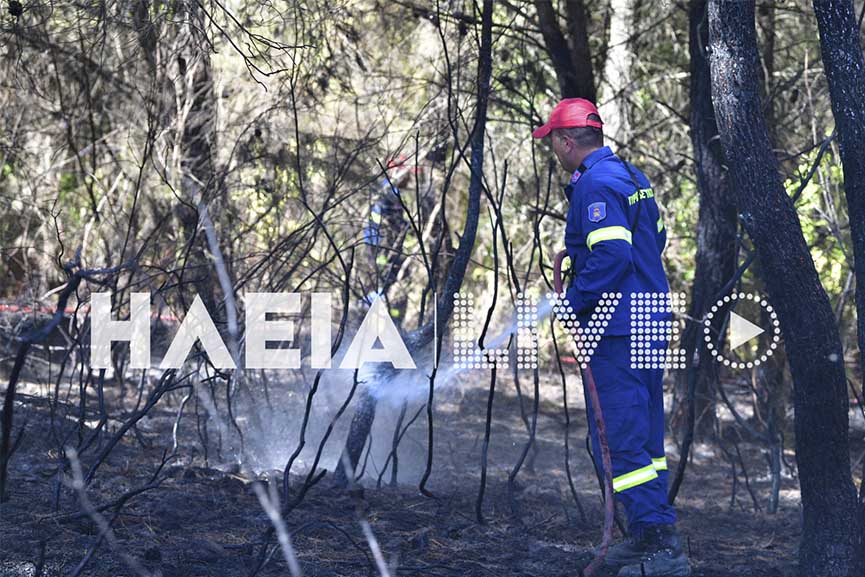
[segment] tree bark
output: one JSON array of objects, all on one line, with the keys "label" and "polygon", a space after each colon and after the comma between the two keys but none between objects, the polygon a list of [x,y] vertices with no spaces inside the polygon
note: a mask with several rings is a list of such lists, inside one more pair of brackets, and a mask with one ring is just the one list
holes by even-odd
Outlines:
[{"label": "tree bark", "polygon": [[[690,97],[690,134],[694,153],[698,192],[700,201],[697,228],[697,244],[695,273],[690,311],[691,318],[701,320],[709,311],[722,288],[735,272],[735,243],[737,228],[736,211],[730,195],[723,165],[724,160],[711,98],[711,81],[708,54],[708,39],[707,0],[694,0],[689,5]],[[700,355],[698,349],[702,339],[703,323],[693,322],[688,324],[682,338],[691,362],[689,371],[683,373],[681,381],[695,380],[694,393],[694,423],[696,439],[704,440],[713,434],[715,416],[714,387],[719,375],[718,365],[710,355]],[[687,383],[680,382],[679,389],[688,396]],[[722,317],[715,319],[715,330],[720,332]]]},{"label": "tree bark", "polygon": [[562,98],[580,97],[595,101],[596,93],[591,56],[588,40],[588,17],[583,0],[569,0],[565,2],[568,20],[567,27],[568,37],[566,38],[559,24],[558,17],[551,0],[535,0],[535,5],[538,15],[538,24],[557,77]]},{"label": "tree bark", "polygon": [[[215,293],[216,284],[208,256],[209,252],[205,236],[199,229],[198,203],[208,204],[213,200],[216,181],[214,151],[217,145],[216,118],[216,108],[209,48],[204,25],[199,9],[193,2],[184,6],[187,11],[184,27],[187,45],[177,57],[180,74],[178,80],[186,112],[178,111],[177,121],[180,131],[181,158],[180,163],[182,202],[175,205],[175,211],[186,241],[190,244],[187,265],[184,275],[191,275],[192,285],[216,321],[218,328],[221,324]],[[211,213],[220,214],[219,207],[211,205]]]},{"label": "tree bark", "polygon": [[777,311],[794,385],[796,450],[804,520],[798,568],[802,577],[861,577],[863,572],[859,506],[851,476],[848,437],[848,398],[840,337],[831,307],[812,260],[793,203],[784,190],[763,117],[758,91],[758,65],[754,2],[711,0],[709,7],[712,91],[721,140],[730,169],[731,188],[744,226],[756,247],[770,300]]},{"label": "tree bark", "polygon": [[859,39],[859,31],[852,2],[848,0],[815,0],[813,4],[819,27],[824,68],[829,86],[833,115],[835,120],[844,178],[844,186],[848,209],[855,265],[857,324],[860,370],[865,374],[865,294],[865,164],[862,160],[862,154],[865,149],[865,63]]},{"label": "tree bark", "polygon": [[761,86],[763,99],[763,109],[771,142],[778,144],[776,132],[777,123],[773,90],[774,86],[776,25],[775,27],[775,6],[776,0],[764,0],[758,7],[757,19],[758,27],[762,34],[762,51],[761,58],[763,70]]},{"label": "tree bark", "polygon": [[579,75],[577,82],[577,89],[581,92],[576,96],[581,96],[590,100],[595,101],[596,95],[592,57],[589,42],[589,34],[588,29],[590,20],[583,0],[564,0],[567,22],[567,38],[571,53],[572,64],[577,68],[575,73]]}]

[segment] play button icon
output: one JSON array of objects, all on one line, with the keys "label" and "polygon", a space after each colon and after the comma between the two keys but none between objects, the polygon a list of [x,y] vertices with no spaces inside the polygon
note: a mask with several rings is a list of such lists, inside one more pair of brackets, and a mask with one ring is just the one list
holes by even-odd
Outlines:
[{"label": "play button icon", "polygon": [[[719,299],[704,318],[704,337],[708,351],[719,362],[733,369],[750,369],[768,360],[782,340],[778,314],[763,296],[757,293],[734,292]],[[713,326],[713,318],[726,313],[729,314],[727,346],[729,354],[763,333],[768,331],[729,309],[737,302],[743,306],[750,317],[766,317],[771,326],[772,338],[767,338],[768,350],[760,351],[753,347],[749,347],[745,350],[736,351],[730,359],[722,353],[715,340],[719,336]],[[762,310],[759,314],[753,309]]]},{"label": "play button icon", "polygon": [[741,316],[732,311],[730,312],[729,333],[729,342],[730,350],[734,350],[746,342],[765,332],[763,328],[747,320]]}]

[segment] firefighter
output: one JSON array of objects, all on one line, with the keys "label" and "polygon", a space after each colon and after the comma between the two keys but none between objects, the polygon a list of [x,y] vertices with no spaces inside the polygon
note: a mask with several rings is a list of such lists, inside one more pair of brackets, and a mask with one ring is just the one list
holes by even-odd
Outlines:
[{"label": "firefighter", "polygon": [[[533,138],[551,137],[551,146],[561,166],[572,176],[564,191],[569,203],[564,243],[572,264],[566,298],[580,324],[581,333],[604,330],[589,361],[595,379],[610,450],[614,498],[624,505],[628,523],[628,538],[610,547],[605,559],[605,572],[622,577],[690,575],[690,565],[675,527],[676,513],[667,500],[668,467],[664,453],[663,364],[636,365],[651,368],[632,368],[632,355],[651,351],[666,354],[667,338],[644,340],[631,316],[631,295],[668,295],[669,289],[661,258],[667,236],[651,185],[643,173],[619,157],[603,144],[603,124],[594,104],[583,98],[568,98],[557,103],[548,122],[532,133]],[[620,294],[619,304],[602,324],[589,323],[604,292]],[[587,407],[595,459],[599,471],[603,468],[592,408]],[[651,316],[651,322],[666,323],[673,318],[668,308],[659,307]]]},{"label": "firefighter", "polygon": [[[400,199],[401,189],[409,183],[413,168],[403,154],[388,161],[385,173],[369,188],[370,198],[369,214],[363,228],[364,243],[369,247],[369,254],[374,277],[374,287],[363,300],[370,305],[377,297],[385,298],[389,288],[395,281],[404,257],[401,249],[407,226]],[[404,305],[389,308],[392,317],[401,317]]]}]

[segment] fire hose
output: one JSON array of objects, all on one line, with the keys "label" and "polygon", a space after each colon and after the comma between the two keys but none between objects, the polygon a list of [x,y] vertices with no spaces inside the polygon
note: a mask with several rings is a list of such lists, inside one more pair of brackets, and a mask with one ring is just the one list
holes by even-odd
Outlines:
[{"label": "fire hose", "polygon": [[[605,510],[602,541],[592,561],[580,572],[587,577],[592,576],[602,565],[612,538],[612,532],[614,520],[614,507],[611,469],[611,459],[604,420],[596,385],[591,368],[587,365],[581,369],[582,381],[591,404],[602,457],[603,471],[603,483]],[[556,293],[561,296],[564,292],[562,273],[562,263],[568,252],[563,250],[556,255],[554,262],[554,285]],[[577,345],[583,340],[578,328],[574,336]]]}]

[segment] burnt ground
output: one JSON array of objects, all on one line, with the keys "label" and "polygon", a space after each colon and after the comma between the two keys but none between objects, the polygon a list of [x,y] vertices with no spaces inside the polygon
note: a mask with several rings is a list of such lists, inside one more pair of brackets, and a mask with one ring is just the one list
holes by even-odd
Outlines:
[{"label": "burnt ground", "polygon": [[[436,428],[437,458],[429,485],[436,498],[423,497],[416,488],[425,455],[426,421],[422,415],[407,435],[400,455],[401,485],[377,489],[374,478],[366,478],[362,499],[333,488],[327,475],[286,519],[304,576],[377,575],[358,515],[368,519],[393,575],[451,576],[574,576],[577,552],[598,542],[603,517],[596,484],[583,447],[585,415],[572,397],[571,469],[587,519],[583,521],[568,488],[563,466],[563,421],[559,385],[554,374],[543,382],[536,455],[518,476],[516,491],[508,493],[507,476],[527,437],[511,382],[500,383],[495,400],[487,489],[483,508],[486,524],[477,523],[474,512],[480,477],[479,466],[488,382],[479,379],[477,384],[443,396],[437,403]],[[251,476],[228,464],[205,466],[200,451],[193,448],[196,432],[194,417],[185,416],[180,428],[182,455],[165,466],[162,484],[128,500],[113,520],[115,544],[102,542],[81,575],[106,576],[134,575],[121,555],[130,555],[153,575],[169,577],[244,576],[251,573],[268,520],[251,486]],[[721,458],[699,449],[677,500],[681,531],[687,538],[695,576],[793,576],[800,517],[796,479],[784,476],[780,512],[765,513],[768,489],[765,458],[760,450],[743,441],[739,444],[760,511],[756,511],[739,468],[735,502],[732,498],[732,466]],[[54,510],[58,444],[51,434],[49,403],[38,395],[22,395],[16,410],[16,424],[26,423],[26,432],[10,466],[10,500],[0,506],[0,576],[33,576],[41,563],[43,576],[69,575],[93,547],[100,529],[90,517],[69,515],[80,511],[72,492],[63,486]],[[129,432],[98,471],[86,493],[95,506],[111,503],[128,491],[147,484],[166,448],[171,449],[170,430],[180,399],[171,396],[154,409],[154,418],[142,421],[136,433]],[[269,576],[290,574],[278,550],[259,574]],[[58,419],[76,442],[78,422]],[[344,436],[349,410],[333,438]],[[81,457],[86,468],[96,450],[92,448]],[[368,464],[368,474],[383,462]],[[73,403],[66,408],[75,416],[77,409]],[[285,425],[296,430],[298,419]],[[113,508],[103,512],[111,520]]]}]

